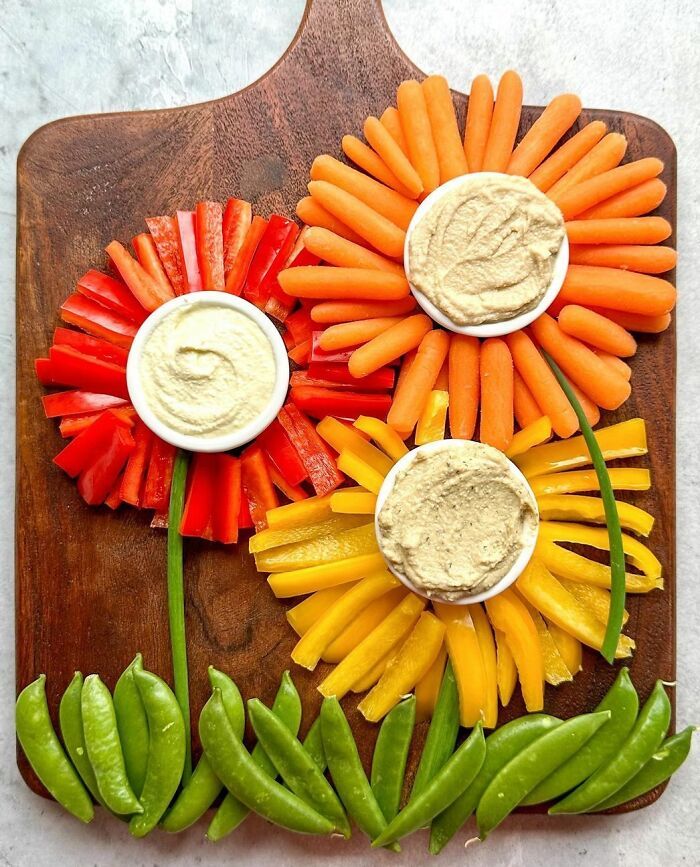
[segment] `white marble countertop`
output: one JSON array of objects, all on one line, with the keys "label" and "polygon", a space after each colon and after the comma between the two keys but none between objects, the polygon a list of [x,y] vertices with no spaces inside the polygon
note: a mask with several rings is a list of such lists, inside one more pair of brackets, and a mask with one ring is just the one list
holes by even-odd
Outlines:
[{"label": "white marble countertop", "polygon": [[[123,825],[101,815],[89,828],[78,825],[54,804],[34,796],[23,784],[15,767],[13,633],[14,304],[15,162],[19,146],[37,126],[63,115],[170,106],[202,101],[230,93],[258,77],[276,61],[291,39],[302,14],[301,0],[56,0],[3,0],[0,24],[0,290],[4,300],[0,308],[0,402],[5,420],[0,446],[0,537],[0,568],[4,589],[0,602],[0,866],[42,867],[60,862],[70,865],[186,865],[241,861],[251,865],[326,864],[333,860],[348,866],[377,862],[419,864],[427,862],[423,840],[417,834],[400,857],[369,851],[363,839],[338,847],[279,832],[253,819],[223,843],[211,847],[195,829],[174,838],[157,833],[145,841],[132,841]],[[698,651],[700,534],[700,462],[697,429],[700,418],[700,344],[694,329],[700,321],[700,300],[695,287],[700,266],[700,158],[700,122],[697,6],[692,0],[578,0],[576,4],[559,0],[446,0],[431,5],[418,0],[384,0],[388,21],[404,51],[426,72],[440,71],[462,91],[477,71],[497,75],[511,65],[523,74],[526,102],[538,105],[560,91],[576,89],[587,106],[623,109],[652,117],[674,137],[679,152],[678,239],[679,250],[678,549],[678,723],[700,722],[700,655]],[[664,797],[656,805],[632,815],[554,820],[531,816],[511,818],[486,844],[469,847],[470,864],[633,865],[698,864],[698,755],[693,760],[677,774]],[[465,853],[455,840],[438,863],[463,863]]]}]

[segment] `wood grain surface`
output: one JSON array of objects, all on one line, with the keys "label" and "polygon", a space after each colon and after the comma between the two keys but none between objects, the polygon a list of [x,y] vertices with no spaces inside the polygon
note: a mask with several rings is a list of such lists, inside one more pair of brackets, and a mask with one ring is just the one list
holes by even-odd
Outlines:
[{"label": "wood grain surface", "polygon": [[[17,307],[17,453],[16,602],[17,690],[45,671],[52,714],[75,669],[100,673],[110,688],[137,650],[143,653],[146,666],[170,679],[171,670],[167,620],[164,533],[149,529],[150,515],[133,509],[89,508],[78,496],[74,482],[50,462],[62,445],[56,425],[43,417],[40,400],[43,390],[34,376],[33,359],[46,354],[61,304],[86,268],[104,266],[104,246],[113,238],[125,240],[144,229],[143,217],[193,206],[197,200],[238,196],[252,201],[257,214],[291,213],[304,193],[311,161],[319,153],[339,154],[342,134],[360,131],[367,114],[380,114],[393,100],[397,85],[406,77],[424,77],[396,45],[376,0],[312,0],[289,49],[271,72],[244,90],[213,102],[178,109],[69,118],[41,127],[23,146],[18,163]],[[275,600],[243,545],[228,547],[186,540],[186,612],[194,724],[208,692],[206,669],[210,663],[234,675],[245,696],[258,696],[270,703],[296,638],[284,617],[286,603]],[[642,338],[633,366],[633,396],[619,412],[606,415],[605,422],[642,415],[648,422],[653,490],[629,498],[657,516],[651,542],[664,567],[666,591],[630,597],[628,632],[638,644],[630,671],[642,698],[648,694],[656,678],[675,680],[674,472],[675,333],[673,327],[659,338]],[[628,160],[654,154],[664,160],[669,194],[659,212],[675,225],[676,156],[673,143],[664,130],[647,118],[618,112],[585,109],[578,125],[599,118],[629,138]],[[597,655],[586,650],[583,670],[571,684],[546,691],[546,710],[565,717],[594,708],[617,673]],[[292,669],[305,706],[304,731],[314,717],[321,699],[315,688],[324,673],[325,665],[314,673]],[[368,762],[377,729],[361,720],[352,694],[343,704]],[[32,790],[45,792],[21,755],[19,769]],[[525,712],[519,694],[500,718],[500,723]],[[542,108],[524,107],[520,132],[529,127]],[[467,97],[453,94],[462,126]],[[658,797],[658,791],[636,803],[637,807]]]}]

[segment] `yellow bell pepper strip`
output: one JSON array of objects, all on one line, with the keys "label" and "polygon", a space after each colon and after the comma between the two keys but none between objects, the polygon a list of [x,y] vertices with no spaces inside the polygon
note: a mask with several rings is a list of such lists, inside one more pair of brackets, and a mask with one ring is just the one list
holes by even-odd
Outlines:
[{"label": "yellow bell pepper strip", "polygon": [[545,415],[536,420],[514,434],[510,445],[505,453],[508,458],[512,459],[524,454],[534,447],[547,442],[552,437],[552,426],[549,417]]},{"label": "yellow bell pepper strip", "polygon": [[436,389],[431,391],[417,423],[415,434],[415,445],[420,445],[444,439],[445,433],[449,400],[448,392]]},{"label": "yellow bell pepper strip", "polygon": [[301,501],[290,503],[270,510],[265,514],[269,529],[286,529],[304,527],[309,524],[317,523],[332,517],[333,515],[330,505],[330,493],[323,496],[311,497]]},{"label": "yellow bell pepper strip", "polygon": [[379,551],[373,522],[335,534],[317,537],[306,541],[271,549],[254,555],[258,571],[283,572],[293,569],[299,569],[373,553]]},{"label": "yellow bell pepper strip", "polygon": [[459,699],[460,725],[470,728],[484,718],[486,701],[486,673],[476,628],[468,605],[455,605],[439,602],[433,602],[434,611],[446,626],[445,640],[457,684]]},{"label": "yellow bell pepper strip", "polygon": [[335,664],[340,662],[383,621],[394,608],[408,595],[408,591],[402,587],[391,591],[373,602],[341,633],[323,653],[322,658],[324,662]]},{"label": "yellow bell pepper strip", "polygon": [[[604,624],[608,622],[610,602],[610,592],[606,589],[593,584],[580,582],[557,576],[557,579],[567,591],[577,598],[580,603],[586,607]],[[623,614],[623,625],[627,623],[630,614],[626,609]]]},{"label": "yellow bell pepper strip", "polygon": [[299,637],[303,636],[337,599],[347,592],[349,588],[356,584],[343,584],[320,590],[308,596],[301,602],[286,611],[286,616],[289,624]]},{"label": "yellow bell pepper strip", "polygon": [[319,435],[339,454],[345,451],[350,451],[371,467],[383,477],[387,474],[394,462],[382,452],[368,442],[358,433],[353,428],[330,416],[328,416],[319,422],[316,429]]},{"label": "yellow bell pepper strip", "polygon": [[549,632],[568,670],[573,677],[582,669],[582,645],[579,640],[564,630],[551,620],[545,620]]},{"label": "yellow bell pepper strip", "polygon": [[[517,458],[515,462],[527,478],[589,465],[593,462],[583,436],[579,435],[571,438],[539,446]],[[594,434],[605,460],[636,457],[647,453],[646,425],[643,419],[636,418],[598,429]]]},{"label": "yellow bell pepper strip", "polygon": [[517,681],[517,669],[504,632],[498,629],[494,629],[497,648],[497,680],[498,692],[501,703],[505,708],[508,705],[513,694]]},{"label": "yellow bell pepper strip", "polygon": [[249,552],[255,554],[282,546],[302,542],[319,537],[330,535],[368,523],[366,518],[355,515],[341,515],[333,514],[328,518],[318,522],[310,523],[304,526],[278,529],[269,528],[262,530],[251,537],[249,541]]},{"label": "yellow bell pepper strip", "polygon": [[393,461],[397,461],[408,452],[408,448],[394,429],[384,422],[377,418],[366,416],[360,416],[354,423],[354,427],[369,436]]},{"label": "yellow bell pepper strip", "polygon": [[376,664],[366,673],[359,678],[352,686],[351,692],[358,694],[366,692],[375,686],[386,669],[389,663],[397,655],[399,646],[393,648]]},{"label": "yellow bell pepper strip", "polygon": [[[603,498],[568,494],[551,494],[538,497],[537,502],[540,519],[546,521],[572,521],[588,523],[605,524],[605,516]],[[628,503],[617,501],[618,516],[622,527],[642,536],[649,536],[654,524],[654,517],[643,509]]]},{"label": "yellow bell pepper strip", "polygon": [[[536,543],[535,554],[552,573],[559,578],[567,578],[573,581],[595,585],[609,590],[611,586],[611,571],[610,566],[590,559],[577,553],[564,548],[555,543],[542,539]],[[663,578],[651,579],[646,575],[636,573],[626,572],[625,577],[626,591],[630,593],[646,593],[652,590],[663,588]]]},{"label": "yellow bell pepper strip", "polygon": [[275,596],[279,598],[285,598],[307,594],[336,585],[349,583],[379,570],[385,565],[381,553],[373,553],[320,565],[271,574],[267,580]]},{"label": "yellow bell pepper strip", "polygon": [[[605,635],[605,626],[573,596],[567,591],[535,555],[517,581],[517,587],[524,597],[545,616],[588,646],[600,652]],[[635,645],[627,636],[620,635],[615,655],[617,659],[629,657]]]},{"label": "yellow bell pepper strip", "polygon": [[430,612],[422,612],[417,623],[397,653],[388,663],[378,682],[358,705],[358,709],[369,722],[376,722],[383,718],[400,700],[402,696],[411,691],[428,670],[436,658],[443,643],[445,628],[444,624]]},{"label": "yellow bell pepper strip", "polygon": [[503,632],[516,665],[526,708],[529,712],[542,711],[544,698],[544,664],[536,628],[526,608],[511,589],[485,601],[485,605],[492,625]]},{"label": "yellow bell pepper strip", "polygon": [[491,625],[483,607],[479,603],[468,606],[475,627],[483,661],[485,676],[485,702],[483,710],[483,722],[484,728],[496,728],[498,716],[497,655],[494,637]]},{"label": "yellow bell pepper strip", "polygon": [[331,501],[331,507],[334,513],[346,515],[363,515],[374,514],[376,508],[377,498],[376,494],[370,492],[363,489],[355,490],[343,490],[333,493]]},{"label": "yellow bell pepper strip", "polygon": [[297,664],[310,670],[315,668],[326,649],[371,602],[400,585],[397,579],[386,570],[382,570],[376,574],[368,576],[357,583],[331,605],[304,634],[291,653],[292,660]]},{"label": "yellow bell pepper strip", "polygon": [[375,494],[378,494],[384,480],[384,476],[359,457],[352,451],[344,450],[339,455],[337,459],[337,465],[339,469],[366,489]]},{"label": "yellow bell pepper strip", "polygon": [[432,718],[440,687],[445,667],[447,655],[447,650],[444,641],[434,661],[426,673],[418,682],[415,687],[416,709],[416,722],[428,720]]},{"label": "yellow bell pepper strip", "polygon": [[[546,474],[529,479],[529,483],[536,497],[547,495],[570,494],[591,491],[599,491],[600,487],[596,472],[591,470],[572,471]],[[647,491],[651,488],[651,478],[649,470],[642,468],[609,468],[608,473],[613,490]]]},{"label": "yellow bell pepper strip", "polygon": [[318,690],[326,697],[335,696],[340,700],[347,693],[363,674],[373,667],[393,648],[397,645],[417,621],[425,606],[426,600],[414,594],[408,594],[371,633],[352,650],[318,686]]},{"label": "yellow bell pepper strip", "polygon": [[557,647],[548,629],[544,619],[537,609],[523,597],[522,598],[536,627],[544,664],[545,681],[554,686],[558,686],[573,679],[571,674]]}]

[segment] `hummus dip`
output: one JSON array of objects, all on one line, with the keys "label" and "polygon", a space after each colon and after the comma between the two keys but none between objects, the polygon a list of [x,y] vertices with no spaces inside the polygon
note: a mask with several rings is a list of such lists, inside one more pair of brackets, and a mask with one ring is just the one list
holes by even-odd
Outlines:
[{"label": "hummus dip", "polygon": [[377,523],[380,547],[390,567],[409,581],[418,591],[430,597],[450,602],[458,601],[488,590],[508,573],[523,550],[533,545],[537,535],[538,517],[534,493],[515,471],[512,464],[498,449],[476,442],[451,440],[439,449],[417,449],[411,462],[398,472],[393,485],[378,514]]},{"label": "hummus dip", "polygon": [[531,310],[540,302],[552,280],[555,260],[565,235],[563,216],[555,204],[526,178],[495,173],[476,173],[447,188],[411,229],[408,246],[408,276],[411,284],[457,325],[464,326],[507,320]]},{"label": "hummus dip", "polygon": [[153,330],[145,341],[140,360],[139,373],[145,398],[151,410],[161,423],[180,434],[211,438],[229,435],[244,428],[263,412],[271,399],[276,379],[275,359],[269,339],[257,323],[243,313],[224,304],[193,303],[173,309]]}]

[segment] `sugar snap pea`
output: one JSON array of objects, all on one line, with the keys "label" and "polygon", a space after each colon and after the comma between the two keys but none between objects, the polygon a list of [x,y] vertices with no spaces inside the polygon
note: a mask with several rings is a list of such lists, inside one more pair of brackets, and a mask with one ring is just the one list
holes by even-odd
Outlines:
[{"label": "sugar snap pea", "polygon": [[186,729],[178,701],[171,689],[162,679],[153,673],[136,669],[134,673],[134,678],[145,708],[149,726],[149,752],[146,776],[140,800],[143,807],[143,814],[132,817],[129,828],[134,837],[143,837],[154,828],[167,808],[177,789],[182,777],[186,753]]},{"label": "sugar snap pea", "polygon": [[50,719],[45,691],[45,675],[41,674],[38,678],[23,689],[17,699],[15,711],[16,732],[21,746],[27,759],[40,780],[57,802],[78,819],[86,823],[90,822],[94,815],[93,803],[87,790],[73,767],[56,734]]},{"label": "sugar snap pea", "polygon": [[374,748],[371,772],[371,788],[387,822],[391,822],[399,810],[407,760],[415,723],[416,709],[415,695],[411,695],[392,709],[382,723]]},{"label": "sugar snap pea", "polygon": [[145,779],[148,756],[149,735],[147,718],[142,701],[134,680],[133,671],[142,668],[142,657],[139,653],[118,679],[114,692],[113,700],[118,729],[128,778],[134,792],[138,797],[141,793]]},{"label": "sugar snap pea", "polygon": [[561,764],[569,759],[611,717],[610,710],[571,718],[536,740],[513,758],[492,780],[482,796],[477,808],[476,815],[480,839],[484,840],[510,813],[535,786]]},{"label": "sugar snap pea", "polygon": [[482,723],[478,722],[469,736],[458,748],[423,790],[417,798],[412,798],[403,810],[391,821],[387,827],[372,843],[373,848],[396,841],[430,823],[432,819],[446,808],[473,780],[482,766],[485,754],[485,743]]},{"label": "sugar snap pea", "polygon": [[664,738],[670,724],[671,710],[670,702],[664,688],[663,683],[659,680],[645,703],[631,732],[611,759],[565,798],[549,809],[550,814],[563,814],[587,812],[593,809],[610,798],[636,775],[657,750]]},{"label": "sugar snap pea", "polygon": [[600,711],[609,710],[612,714],[610,720],[598,730],[594,736],[570,759],[556,770],[523,799],[522,805],[537,804],[553,800],[576,787],[615,755],[629,734],[636,720],[639,708],[638,696],[630,678],[628,669],[623,666],[613,684],[595,710]]},{"label": "sugar snap pea", "polygon": [[95,775],[100,794],[107,808],[118,815],[127,815],[135,813],[142,813],[143,809],[131,787],[127,776],[112,697],[107,687],[96,674],[90,674],[84,681],[81,693],[81,709],[85,742],[89,759]]},{"label": "sugar snap pea", "polygon": [[65,748],[75,768],[96,802],[103,804],[92,767],[89,760],[85,744],[81,708],[81,693],[84,679],[81,672],[76,671],[73,678],[66,689],[60,701],[59,708],[59,720],[61,735]]},{"label": "sugar snap pea", "polygon": [[448,659],[430,726],[426,738],[411,792],[410,799],[417,797],[444,764],[454,751],[459,729],[459,701],[456,681],[451,663]]},{"label": "sugar snap pea", "polygon": [[231,792],[250,809],[277,825],[301,833],[326,835],[332,832],[333,824],[294,794],[273,780],[253,759],[234,732],[224,708],[220,690],[214,689],[212,697],[208,700],[201,713],[199,723],[200,738],[204,749],[217,775]]},{"label": "sugar snap pea", "polygon": [[322,772],[326,770],[327,765],[323,745],[320,719],[318,716],[309,729],[303,743],[303,747],[312,758]]}]

